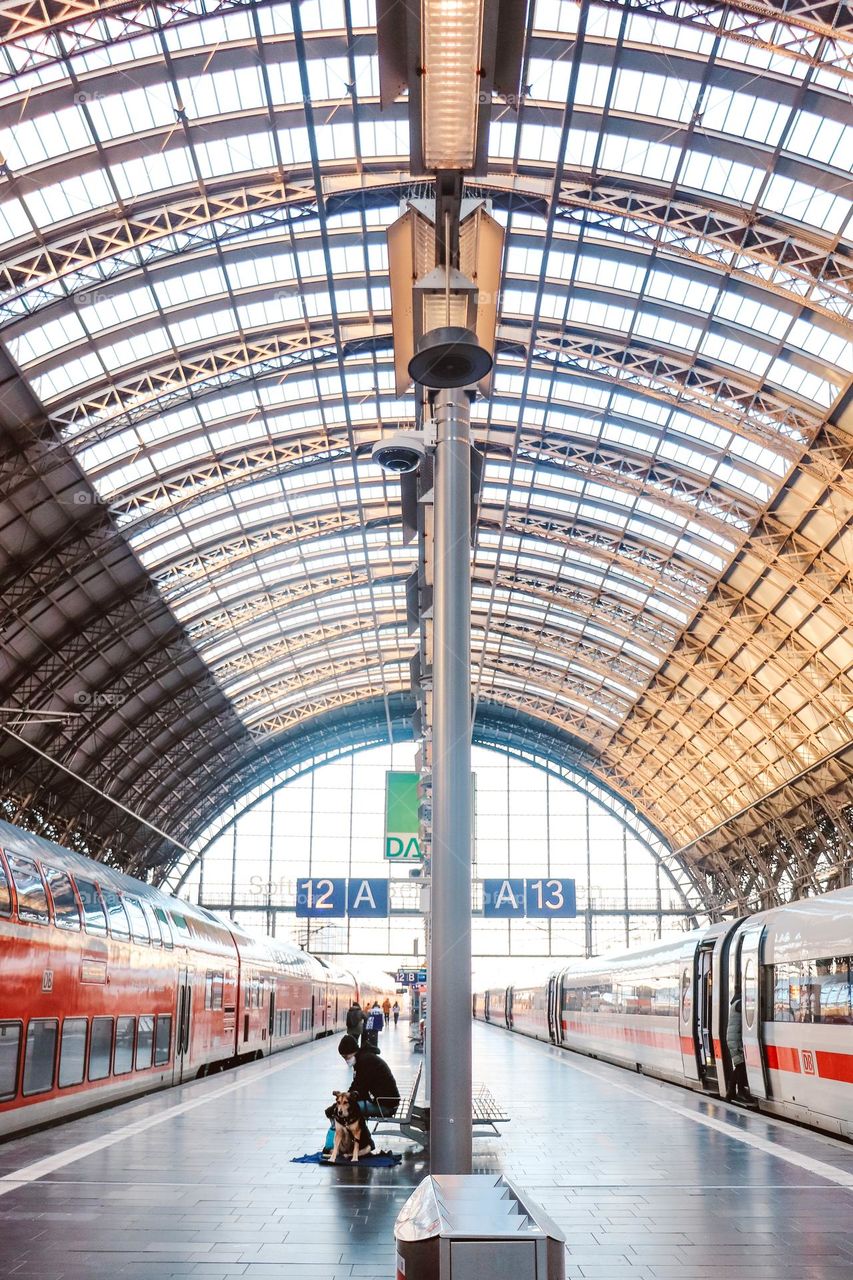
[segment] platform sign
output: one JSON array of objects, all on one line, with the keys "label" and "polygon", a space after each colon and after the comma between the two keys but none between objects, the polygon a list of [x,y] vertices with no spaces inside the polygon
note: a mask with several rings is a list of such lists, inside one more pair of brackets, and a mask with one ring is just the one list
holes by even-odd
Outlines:
[{"label": "platform sign", "polygon": [[323,918],[344,917],[346,913],[346,878],[314,877],[298,881],[295,913],[297,918]]},{"label": "platform sign", "polygon": [[404,969],[398,969],[396,977],[397,985],[404,986],[421,986],[426,984],[427,980],[427,970],[424,968],[416,969],[418,968]]},{"label": "platform sign", "polygon": [[401,772],[387,771],[386,776],[386,807],[384,849],[384,859],[399,862],[421,862],[422,856],[419,841],[419,803],[418,786],[421,776],[416,772]]},{"label": "platform sign", "polygon": [[576,912],[575,880],[571,879],[543,877],[536,879],[525,879],[525,913],[528,918],[575,918]]},{"label": "platform sign", "polygon": [[389,914],[389,880],[382,878],[352,878],[316,876],[297,881],[297,892],[295,913],[298,918],[343,918],[347,916],[359,918],[387,918]]},{"label": "platform sign", "polygon": [[364,879],[349,878],[347,889],[347,915],[356,918],[370,918],[389,917],[389,883],[387,879],[369,878]]},{"label": "platform sign", "polygon": [[483,913],[485,917],[500,918],[524,917],[525,913],[525,881],[520,878],[510,878],[506,879],[483,879]]},{"label": "platform sign", "polygon": [[575,880],[544,876],[536,878],[483,879],[483,916],[489,918],[575,918],[576,912]]}]

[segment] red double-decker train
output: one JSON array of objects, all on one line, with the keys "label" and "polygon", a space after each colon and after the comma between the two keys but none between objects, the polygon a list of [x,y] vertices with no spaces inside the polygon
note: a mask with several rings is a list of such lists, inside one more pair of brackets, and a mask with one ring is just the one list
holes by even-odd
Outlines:
[{"label": "red double-decker train", "polygon": [[394,991],[393,983],[376,977],[360,984],[354,973],[331,967],[289,944],[254,935],[120,872],[0,820],[0,1137],[270,1054],[344,1028],[346,1011],[354,998],[364,1002]]}]

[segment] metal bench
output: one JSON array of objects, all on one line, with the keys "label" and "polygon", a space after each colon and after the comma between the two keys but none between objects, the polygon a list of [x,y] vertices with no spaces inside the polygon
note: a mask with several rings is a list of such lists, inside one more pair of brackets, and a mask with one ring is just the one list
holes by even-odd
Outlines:
[{"label": "metal bench", "polygon": [[422,1063],[408,1088],[402,1092],[399,1099],[375,1099],[382,1115],[376,1118],[372,1131],[373,1135],[398,1133],[423,1146],[428,1139],[422,1111],[416,1104],[423,1068]]},{"label": "metal bench", "polygon": [[[394,1099],[376,1099],[383,1115],[374,1119],[373,1135],[398,1133],[423,1146],[429,1145],[429,1109],[416,1104],[423,1068],[421,1064],[411,1084],[398,1101]],[[475,1084],[472,1102],[472,1126],[474,1133],[484,1137],[482,1130],[488,1130],[496,1136],[500,1136],[498,1125],[509,1123],[510,1117],[491,1092],[483,1084]]]},{"label": "metal bench", "polygon": [[483,1084],[474,1085],[474,1090],[472,1102],[472,1123],[475,1135],[480,1128],[489,1128],[497,1136],[501,1136],[497,1125],[509,1123],[511,1118],[490,1091]]}]

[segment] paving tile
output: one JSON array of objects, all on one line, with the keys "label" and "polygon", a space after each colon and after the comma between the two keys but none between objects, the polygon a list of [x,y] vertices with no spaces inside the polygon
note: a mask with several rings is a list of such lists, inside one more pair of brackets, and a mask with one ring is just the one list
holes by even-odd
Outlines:
[{"label": "paving tile", "polygon": [[[423,1155],[394,1137],[382,1143],[404,1153],[403,1163],[391,1171],[291,1165],[290,1156],[317,1148],[324,1132],[322,1107],[341,1074],[333,1041],[321,1041],[309,1051],[202,1081],[6,1144],[0,1151],[0,1169],[12,1172],[35,1159],[106,1134],[133,1120],[151,1118],[187,1097],[204,1095],[239,1077],[246,1087],[76,1161],[36,1184],[23,1185],[0,1199],[0,1277],[4,1280],[389,1280],[394,1271],[393,1225],[398,1211],[426,1171]],[[500,1139],[475,1139],[475,1169],[482,1173],[504,1171],[547,1210],[566,1233],[568,1280],[831,1280],[853,1280],[853,1218],[850,1192],[736,1138],[737,1131],[758,1135],[795,1157],[805,1155],[853,1173],[853,1148],[607,1066],[553,1051],[495,1028],[476,1026],[475,1073],[507,1104],[514,1118]],[[405,1035],[388,1037],[387,1056],[400,1075],[414,1072]],[[734,1133],[710,1129],[658,1104],[673,1101],[696,1115],[712,1114],[734,1126]],[[549,1116],[563,1117],[558,1132]]]}]

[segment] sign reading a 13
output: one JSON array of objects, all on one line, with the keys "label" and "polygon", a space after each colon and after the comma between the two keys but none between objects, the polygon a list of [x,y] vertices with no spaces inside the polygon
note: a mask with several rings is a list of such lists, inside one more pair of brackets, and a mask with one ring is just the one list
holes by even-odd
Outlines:
[{"label": "sign reading a 13", "polygon": [[527,917],[552,918],[573,918],[576,914],[575,883],[574,879],[554,878],[525,879],[525,913]]}]

